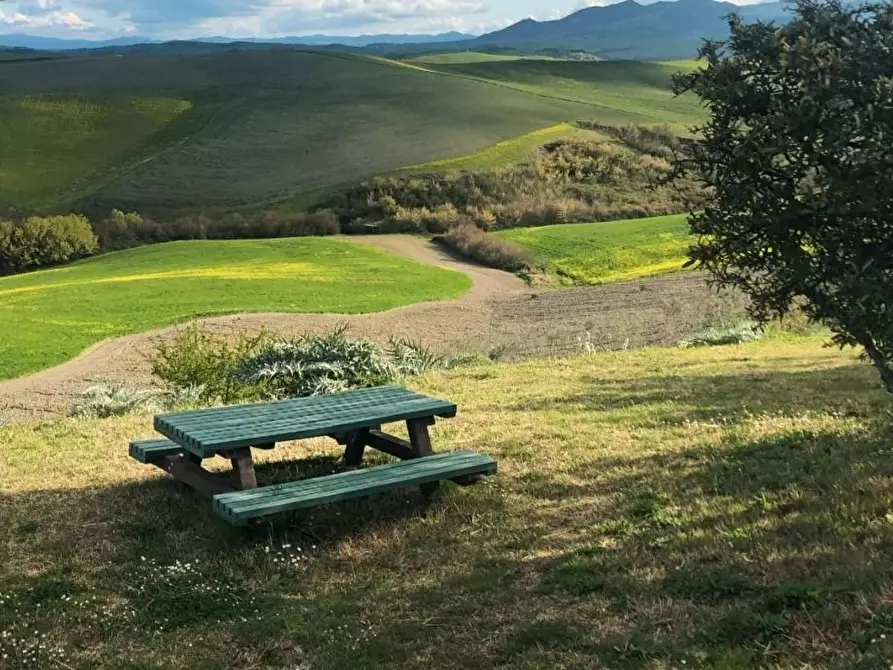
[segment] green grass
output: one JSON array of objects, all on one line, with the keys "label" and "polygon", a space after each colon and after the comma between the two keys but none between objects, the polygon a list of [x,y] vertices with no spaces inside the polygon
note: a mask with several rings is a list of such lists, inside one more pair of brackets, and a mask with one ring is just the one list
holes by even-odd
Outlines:
[{"label": "green grass", "polygon": [[693,240],[689,232],[686,214],[660,217],[585,224],[571,224],[500,231],[496,235],[531,249],[536,267],[566,284],[595,284],[646,277],[681,270],[688,257],[687,251]]},{"label": "green grass", "polygon": [[[213,515],[206,501],[179,493],[158,471],[127,459],[127,440],[152,433],[149,417],[13,426],[3,429],[0,462],[4,477],[0,508],[7,539],[0,568],[0,630],[11,631],[16,643],[0,638],[4,654],[44,639],[38,667],[101,668],[182,668],[301,667],[325,670],[488,668],[550,668],[849,669],[886,667],[893,652],[893,564],[893,470],[890,404],[871,369],[816,339],[800,339],[694,351],[646,350],[438,373],[412,383],[417,389],[459,403],[459,417],[433,428],[436,450],[474,448],[497,458],[501,472],[486,485],[448,490],[445,500],[425,511],[416,491],[313,510],[246,533],[226,526]],[[262,482],[333,471],[340,451],[328,440],[258,452]]]},{"label": "green grass", "polygon": [[495,54],[483,52],[467,51],[465,52],[455,52],[427,54],[411,58],[410,62],[422,64],[455,64],[489,62],[498,62],[526,60],[536,60],[549,61],[564,60],[548,56],[526,55]]},{"label": "green grass", "polygon": [[468,155],[403,168],[397,173],[413,173],[489,169],[512,166],[527,162],[531,153],[548,143],[559,139],[575,137],[584,138],[603,138],[602,134],[580,128],[569,123],[561,123],[500,142],[481,151]]},{"label": "green grass", "polygon": [[[81,199],[82,204],[165,213],[184,209],[260,207],[331,190],[370,176],[437,159],[465,155],[533,130],[586,116],[587,106],[539,96],[462,77],[451,77],[394,61],[330,53],[288,51],[221,53],[179,58],[131,58],[97,57],[5,64],[0,70],[0,90],[12,98],[76,93],[90,100],[105,100],[112,109],[126,98],[163,97],[190,101],[194,107],[188,117],[189,141],[175,143],[151,160],[109,176],[93,196]],[[79,154],[64,154],[62,163],[72,174],[82,167]],[[45,162],[53,161],[39,145],[38,157]]]},{"label": "green grass", "polygon": [[477,78],[538,95],[577,101],[591,106],[587,119],[610,125],[669,125],[682,134],[704,118],[704,113],[694,96],[675,97],[670,90],[672,75],[680,70],[689,68],[688,61],[683,64],[627,61],[578,62],[566,61],[504,61],[455,64],[430,64],[426,66],[451,74]]},{"label": "green grass", "polygon": [[106,178],[106,172],[146,147],[155,134],[190,110],[192,104],[183,100],[164,98],[123,99],[114,101],[53,96],[0,97],[0,206],[44,207],[58,198],[69,199],[83,189],[89,190],[96,178]]},{"label": "green grass", "polygon": [[409,261],[367,245],[331,239],[303,238],[259,241],[205,241],[162,244],[111,254],[57,269],[0,279],[0,380],[16,377],[68,360],[86,348],[106,338],[135,333],[205,315],[245,312],[367,313],[423,301],[457,297],[470,287],[470,280],[462,274]]},{"label": "green grass", "polygon": [[[534,131],[584,119],[613,124],[669,125],[682,133],[702,116],[692,98],[673,99],[668,82],[676,66],[656,63],[602,63],[535,59],[416,63],[344,54],[290,51],[239,52],[148,58],[104,56],[4,63],[0,71],[0,149],[0,204],[49,211],[78,206],[94,212],[116,207],[164,215],[185,210],[250,208],[313,203],[335,190],[372,176],[412,166],[471,155]],[[59,100],[34,114],[25,101]],[[173,106],[162,114],[160,99]],[[47,169],[46,183],[35,177]],[[172,109],[180,115],[172,124]]]}]

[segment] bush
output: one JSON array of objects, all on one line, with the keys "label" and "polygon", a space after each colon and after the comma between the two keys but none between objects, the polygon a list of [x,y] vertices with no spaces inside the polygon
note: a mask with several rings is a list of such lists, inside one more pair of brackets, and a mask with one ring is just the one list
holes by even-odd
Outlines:
[{"label": "bush", "polygon": [[439,238],[444,244],[466,256],[489,266],[512,272],[520,272],[528,270],[532,264],[532,255],[526,248],[483,231],[473,224],[463,223],[453,228],[444,236]]},{"label": "bush", "polygon": [[327,204],[338,216],[345,232],[424,232],[441,234],[464,217],[484,229],[621,219],[679,213],[696,208],[702,197],[694,182],[679,181],[674,187],[666,183],[671,171],[670,159],[683,150],[683,143],[666,130],[642,128],[614,128],[580,123],[609,135],[609,139],[570,138],[548,143],[532,154],[528,164],[506,168],[374,178],[361,183],[333,197]]},{"label": "bush", "polygon": [[328,335],[306,335],[294,340],[269,341],[254,355],[242,361],[233,377],[251,387],[262,388],[266,396],[273,399],[319,395],[391,383],[399,376],[398,368],[390,362],[379,345],[367,340],[347,340],[344,327]]},{"label": "bush", "polygon": [[256,399],[263,395],[263,385],[249,383],[235,379],[235,374],[246,360],[256,355],[268,345],[270,338],[266,333],[243,336],[232,342],[223,337],[215,336],[191,325],[171,341],[158,343],[152,361],[152,373],[165,384],[169,392],[180,394],[190,388],[195,403],[219,403],[228,404]]},{"label": "bush", "polygon": [[156,222],[135,212],[130,213],[114,210],[109,216],[93,224],[94,229],[103,250],[115,250],[128,248],[142,244],[195,239],[247,239],[334,235],[341,232],[337,217],[331,212],[323,210],[311,213],[268,211],[250,214],[231,213],[215,218],[205,213],[186,215],[165,223]]},{"label": "bush", "polygon": [[760,326],[754,321],[743,321],[734,324],[711,327],[695,333],[678,344],[682,348],[691,348],[711,346],[718,346],[744,343],[761,339],[764,333]]},{"label": "bush", "polygon": [[326,335],[306,334],[291,340],[274,339],[267,335],[243,335],[232,341],[203,332],[192,326],[168,343],[159,344],[152,361],[153,371],[166,385],[164,397],[167,406],[178,409],[270,399],[280,399],[318,395],[398,382],[402,377],[416,376],[433,370],[488,363],[500,354],[470,354],[445,360],[423,345],[406,339],[393,339],[386,350],[370,340],[351,340],[346,337],[346,328],[342,327]]},{"label": "bush", "polygon": [[162,396],[158,391],[150,390],[135,390],[122,385],[101,383],[87,389],[82,393],[81,398],[71,409],[69,413],[74,418],[85,419],[107,418],[126,415],[138,411],[157,411],[163,407]]},{"label": "bush", "polygon": [[89,221],[83,216],[73,214],[64,216],[44,217],[32,217],[20,222],[0,220],[0,276],[56,265],[88,256],[96,252],[98,248],[98,241],[91,228]]}]

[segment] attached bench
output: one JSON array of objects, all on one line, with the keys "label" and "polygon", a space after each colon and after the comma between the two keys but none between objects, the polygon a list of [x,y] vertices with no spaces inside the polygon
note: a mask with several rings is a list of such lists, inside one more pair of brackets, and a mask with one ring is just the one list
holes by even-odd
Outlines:
[{"label": "attached bench", "polygon": [[167,439],[157,439],[155,440],[140,440],[131,442],[129,446],[129,456],[144,464],[155,464],[166,457],[182,455],[185,451],[183,447]]},{"label": "attached bench", "polygon": [[213,498],[213,507],[216,513],[230,523],[241,525],[253,519],[320,505],[373,495],[414,486],[421,486],[449,479],[467,477],[474,475],[491,475],[497,472],[497,463],[489,457],[467,451],[461,451],[347,472],[296,482],[218,495]]}]

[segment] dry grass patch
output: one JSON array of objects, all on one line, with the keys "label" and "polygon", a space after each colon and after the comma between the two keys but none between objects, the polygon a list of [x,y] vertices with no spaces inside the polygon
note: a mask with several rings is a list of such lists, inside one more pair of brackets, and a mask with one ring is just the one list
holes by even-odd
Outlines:
[{"label": "dry grass patch", "polygon": [[[890,399],[878,390],[872,372],[847,354],[825,349],[817,339],[775,340],[741,346],[691,351],[655,349],[437,373],[416,381],[420,390],[458,402],[460,416],[434,429],[438,449],[476,448],[499,459],[502,472],[485,486],[450,490],[444,502],[424,511],[415,492],[324,508],[246,534],[216,521],[205,503],[176,493],[172,484],[126,458],[127,439],[150,432],[150,417],[7,427],[2,434],[0,514],[6,528],[0,565],[0,632],[11,629],[18,641],[47,635],[46,668],[58,652],[67,667],[198,668],[274,667],[339,668],[546,668],[699,668],[881,668],[893,652],[890,551],[893,547]],[[313,442],[264,456],[263,480],[332,471],[338,453],[326,443]],[[0,637],[0,655],[18,650]]]}]

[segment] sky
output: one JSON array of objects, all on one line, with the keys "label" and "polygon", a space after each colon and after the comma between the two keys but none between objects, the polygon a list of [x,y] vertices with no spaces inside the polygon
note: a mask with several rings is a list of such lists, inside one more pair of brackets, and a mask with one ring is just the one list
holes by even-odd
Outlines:
[{"label": "sky", "polygon": [[[315,34],[356,35],[370,33],[436,33],[456,30],[478,34],[498,29],[528,17],[543,20],[556,19],[589,5],[609,4],[610,0],[0,0],[0,34],[19,33],[66,38],[101,39],[132,35],[162,39],[177,39],[216,35],[235,37],[266,37]],[[752,0],[737,0],[741,5]]]}]

